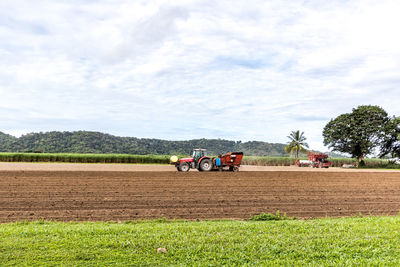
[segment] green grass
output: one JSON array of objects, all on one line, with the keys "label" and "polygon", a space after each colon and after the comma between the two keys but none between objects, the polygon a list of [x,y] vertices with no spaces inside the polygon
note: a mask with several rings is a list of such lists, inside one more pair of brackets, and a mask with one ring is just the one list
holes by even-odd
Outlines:
[{"label": "green grass", "polygon": [[[362,218],[330,219],[266,221],[211,221],[189,222],[182,221],[166,222],[158,221],[122,223],[66,223],[46,222],[0,224],[0,266],[25,265],[23,266],[52,266],[56,265],[71,266],[106,266],[110,265],[123,266],[215,266],[270,265],[303,266],[307,265],[318,266],[355,266],[377,265],[394,266],[400,264],[400,217],[366,217]],[[157,254],[156,249],[163,246],[168,252],[164,254]]]},{"label": "green grass", "polygon": [[280,220],[293,220],[297,218],[293,217],[288,217],[285,212],[283,215],[282,215],[278,209],[275,214],[271,213],[267,213],[263,212],[259,214],[251,216],[250,219],[250,220],[255,221],[261,221]]}]

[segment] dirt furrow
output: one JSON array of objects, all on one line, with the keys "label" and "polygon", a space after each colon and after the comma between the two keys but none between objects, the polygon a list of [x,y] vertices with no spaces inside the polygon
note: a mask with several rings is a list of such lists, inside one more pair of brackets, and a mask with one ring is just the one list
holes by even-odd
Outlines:
[{"label": "dirt furrow", "polygon": [[305,172],[301,171],[293,171],[222,173],[210,173],[192,172],[188,173],[168,172],[147,172],[49,171],[0,171],[0,222],[44,219],[66,221],[72,220],[83,221],[92,220],[97,221],[146,219],[163,217],[185,219],[221,219],[226,218],[247,219],[252,215],[262,212],[274,212],[278,210],[292,216],[303,218],[334,216],[352,216],[359,213],[377,215],[385,214],[394,215],[400,211],[400,172]]}]

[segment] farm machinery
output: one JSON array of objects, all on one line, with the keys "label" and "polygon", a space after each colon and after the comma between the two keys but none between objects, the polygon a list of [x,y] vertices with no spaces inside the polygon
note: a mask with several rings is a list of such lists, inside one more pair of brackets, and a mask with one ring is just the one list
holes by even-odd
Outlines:
[{"label": "farm machinery", "polygon": [[226,154],[222,155],[221,154],[217,157],[208,157],[206,149],[202,149],[194,149],[191,157],[183,158],[180,159],[176,156],[171,156],[170,163],[175,165],[178,171],[186,172],[192,169],[197,169],[200,171],[238,171],[243,157],[243,152],[230,152]]},{"label": "farm machinery", "polygon": [[299,167],[304,167],[323,168],[328,168],[332,166],[332,162],[328,161],[328,158],[329,156],[323,153],[313,153],[309,152],[308,155],[308,160],[301,160],[297,159],[295,164]]}]

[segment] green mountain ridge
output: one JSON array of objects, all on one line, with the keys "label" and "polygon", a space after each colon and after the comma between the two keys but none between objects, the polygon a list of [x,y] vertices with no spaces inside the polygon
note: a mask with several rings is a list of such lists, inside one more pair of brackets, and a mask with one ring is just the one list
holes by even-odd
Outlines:
[{"label": "green mountain ridge", "polygon": [[146,154],[167,154],[169,155],[174,154],[185,155],[190,154],[193,148],[206,148],[210,154],[225,153],[231,151],[243,151],[246,155],[261,156],[288,156],[284,149],[285,144],[256,141],[243,142],[220,139],[196,139],[184,141],[172,141],[156,139],[129,137],[121,137],[99,132],[85,131],[63,132],[54,131],[50,132],[30,133],[18,138],[4,133],[0,132],[0,152],[33,152],[56,153],[110,153],[133,154],[145,155]]}]

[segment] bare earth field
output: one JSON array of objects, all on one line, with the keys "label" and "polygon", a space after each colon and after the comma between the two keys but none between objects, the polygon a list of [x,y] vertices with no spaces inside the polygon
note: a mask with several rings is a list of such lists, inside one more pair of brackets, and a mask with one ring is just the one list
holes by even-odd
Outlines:
[{"label": "bare earth field", "polygon": [[[65,221],[94,221],[148,219],[161,217],[187,219],[248,219],[250,215],[279,210],[291,216],[303,218],[356,215],[360,212],[365,215],[396,215],[400,210],[400,172],[396,171],[371,172],[326,170],[315,170],[299,168],[274,169],[274,171],[244,171],[236,173],[216,172],[205,173],[194,171],[187,173],[179,173],[171,166],[155,166],[121,165],[127,168],[134,166],[141,170],[117,171],[116,165],[84,164],[26,164],[32,166],[46,166],[44,170],[28,170],[25,165],[15,165],[21,169],[7,170],[7,164],[0,164],[0,222],[43,219]],[[166,168],[165,171],[150,171],[159,168]],[[91,166],[100,167],[97,171],[93,171]],[[69,170],[62,170],[66,165],[71,166]],[[113,170],[109,169],[103,166],[114,166]],[[85,170],[75,169],[78,165]]]},{"label": "bare earth field", "polygon": [[[135,172],[138,171],[170,171],[175,172],[177,171],[175,167],[171,165],[162,165],[150,164],[146,165],[132,164],[101,164],[93,163],[89,164],[81,163],[28,163],[18,162],[14,163],[4,162],[0,162],[0,171],[15,171],[19,170],[30,171],[114,171],[112,172],[121,171]],[[315,171],[332,172],[396,172],[400,174],[400,170],[388,170],[360,169],[331,168],[327,169],[315,169],[306,167],[300,168],[296,166],[255,166],[245,165],[240,167],[240,171],[288,171],[315,172]],[[191,172],[197,172],[197,170],[191,170]]]}]

